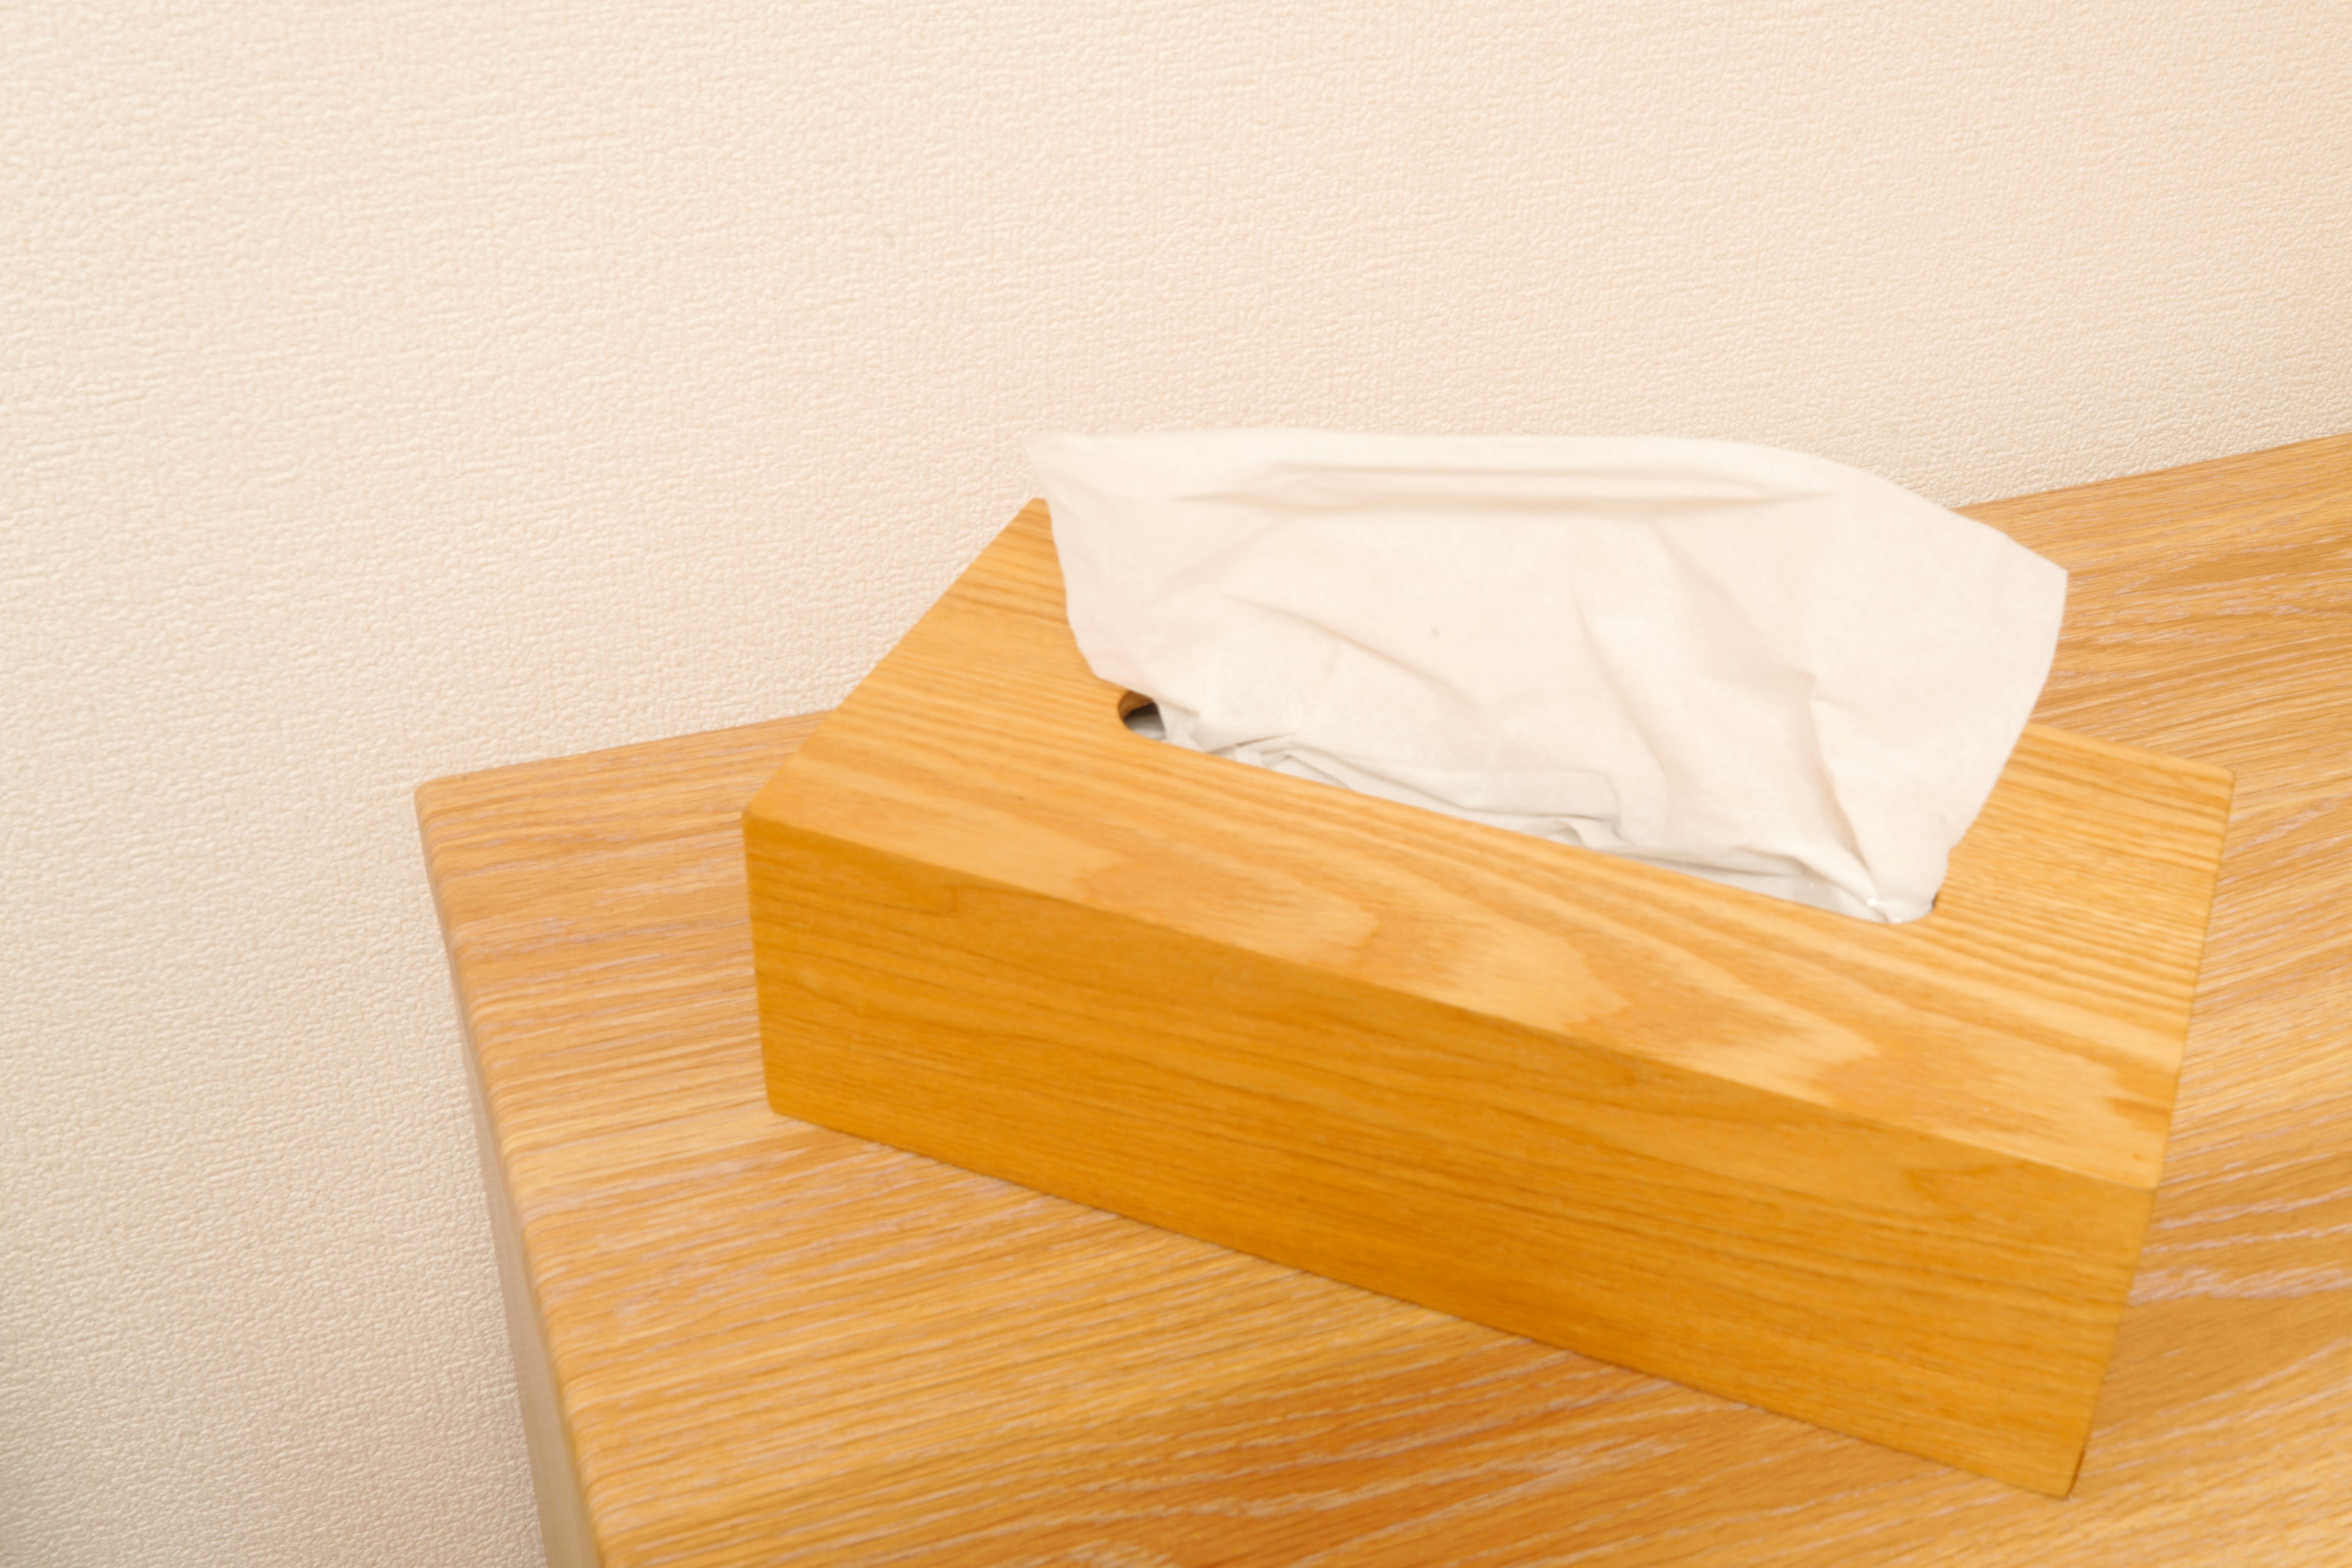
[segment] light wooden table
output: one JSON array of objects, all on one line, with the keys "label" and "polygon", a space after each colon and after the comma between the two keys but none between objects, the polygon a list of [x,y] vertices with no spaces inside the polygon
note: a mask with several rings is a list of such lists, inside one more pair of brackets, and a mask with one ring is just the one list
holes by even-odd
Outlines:
[{"label": "light wooden table", "polygon": [[815,722],[809,717],[434,782],[418,806],[469,1044],[485,1168],[551,1563],[1085,1565],[1633,1563],[2343,1564],[2352,1549],[2352,436],[1971,510],[2074,572],[2066,635],[2039,719],[2235,770],[2237,799],[2163,1187],[2075,1497],[2059,1502],[771,1114],[761,1095],[737,813]]}]

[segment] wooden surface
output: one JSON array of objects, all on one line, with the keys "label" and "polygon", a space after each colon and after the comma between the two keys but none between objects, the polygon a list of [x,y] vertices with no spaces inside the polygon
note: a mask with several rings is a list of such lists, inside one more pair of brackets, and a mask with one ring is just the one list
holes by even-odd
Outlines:
[{"label": "wooden surface", "polygon": [[1889,927],[1150,742],[1118,721],[1128,692],[1094,676],[1069,633],[1045,507],[1033,502],[866,678],[746,809],[751,907],[771,1103],[777,1110],[2057,1495],[2072,1486],[2156,1186],[2228,811],[2229,774],[2214,767],[2030,726],[1925,920]]},{"label": "wooden surface", "polygon": [[798,720],[440,782],[419,793],[428,856],[533,1308],[592,1527],[605,1563],[1093,1564],[1675,1563],[2337,1564],[2352,1525],[2352,439],[2338,439],[1973,510],[2074,572],[2066,641],[2039,717],[2051,724],[2232,769],[2238,789],[2162,1185],[2075,1496],[2060,1502],[773,1115],[762,1104],[736,815],[808,729]]}]

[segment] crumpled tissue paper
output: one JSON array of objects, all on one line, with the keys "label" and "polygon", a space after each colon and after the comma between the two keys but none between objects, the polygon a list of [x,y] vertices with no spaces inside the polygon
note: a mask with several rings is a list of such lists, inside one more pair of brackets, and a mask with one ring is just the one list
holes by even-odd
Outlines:
[{"label": "crumpled tissue paper", "polygon": [[1383,437],[1270,429],[1037,437],[1025,446],[1049,502],[1073,633],[1096,673],[1155,700],[1171,743],[1870,919],[1900,921],[1928,913],[1956,845],[1989,795],[2049,673],[2063,611],[2065,572],[1995,531],[1861,470],[1791,451],[1700,439]]}]

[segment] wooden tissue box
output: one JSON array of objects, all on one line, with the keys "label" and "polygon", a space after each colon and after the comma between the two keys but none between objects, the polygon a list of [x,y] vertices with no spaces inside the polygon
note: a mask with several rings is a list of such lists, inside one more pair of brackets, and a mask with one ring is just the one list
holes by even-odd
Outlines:
[{"label": "wooden tissue box", "polygon": [[1016,520],[749,805],[745,831],[767,1084],[775,1110],[2055,1495],[2071,1489],[2158,1178],[2231,787],[2222,770],[2030,726],[1925,921],[1883,927],[1157,743],[1123,727],[1125,692],[1091,674],[1065,624],[1061,579],[1042,501]]}]

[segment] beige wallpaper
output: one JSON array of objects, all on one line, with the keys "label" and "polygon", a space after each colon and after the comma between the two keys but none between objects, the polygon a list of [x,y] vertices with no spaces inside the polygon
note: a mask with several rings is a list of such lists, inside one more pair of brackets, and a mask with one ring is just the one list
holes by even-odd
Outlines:
[{"label": "beige wallpaper", "polygon": [[524,1564],[537,1548],[446,983],[407,802],[427,776],[819,707],[836,700],[1028,491],[1013,438],[1038,429],[1282,421],[1381,430],[1702,434],[1809,447],[1958,503],[2352,427],[2352,8],[2315,4],[1498,4],[485,5],[451,0],[86,5],[0,5],[0,1556],[7,1564]]}]

